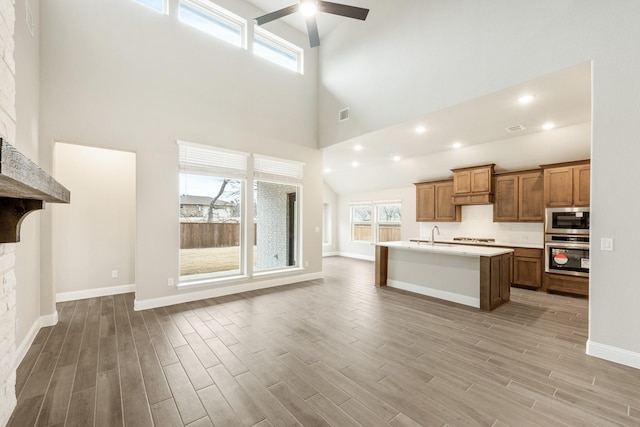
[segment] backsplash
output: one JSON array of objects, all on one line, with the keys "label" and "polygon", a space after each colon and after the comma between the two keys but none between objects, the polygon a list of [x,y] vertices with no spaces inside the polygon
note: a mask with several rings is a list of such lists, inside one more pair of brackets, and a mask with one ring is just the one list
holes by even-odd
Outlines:
[{"label": "backsplash", "polygon": [[458,223],[448,222],[426,222],[420,223],[420,239],[430,239],[432,227],[437,224],[441,234],[436,237],[444,240],[456,237],[493,238],[498,242],[504,243],[544,245],[544,230],[543,223],[493,223],[493,205],[469,205],[462,207],[462,221]]}]

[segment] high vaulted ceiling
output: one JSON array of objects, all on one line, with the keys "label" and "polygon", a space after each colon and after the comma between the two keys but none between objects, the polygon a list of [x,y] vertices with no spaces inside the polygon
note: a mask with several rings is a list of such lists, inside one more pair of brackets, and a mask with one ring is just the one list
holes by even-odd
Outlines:
[{"label": "high vaulted ceiling", "polygon": [[[421,180],[442,177],[450,168],[478,165],[478,156],[468,154],[475,153],[492,151],[489,161],[526,167],[535,167],[539,161],[552,163],[555,149],[544,148],[548,153],[516,159],[518,152],[492,148],[495,142],[507,140],[527,141],[528,145],[537,140],[546,144],[562,135],[557,144],[558,152],[566,152],[570,145],[577,143],[577,152],[584,153],[584,145],[589,143],[590,135],[585,135],[585,128],[573,126],[591,122],[591,63],[586,63],[548,75],[445,109],[425,114],[410,121],[359,136],[324,149],[325,180],[337,193],[347,193],[405,186]],[[534,98],[529,105],[520,105],[517,98],[530,93]],[[548,122],[553,122],[556,128],[546,131],[541,127]],[[510,133],[506,128],[521,125],[525,129]],[[416,132],[418,125],[427,129],[422,135]],[[461,149],[452,148],[455,142],[461,143]],[[574,133],[566,133],[569,128]],[[353,162],[359,163],[355,168]]]}]

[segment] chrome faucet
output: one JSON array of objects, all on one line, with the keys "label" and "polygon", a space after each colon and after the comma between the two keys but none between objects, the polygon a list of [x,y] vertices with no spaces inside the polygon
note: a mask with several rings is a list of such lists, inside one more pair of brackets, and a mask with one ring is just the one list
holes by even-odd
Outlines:
[{"label": "chrome faucet", "polygon": [[436,229],[438,231],[438,235],[440,235],[440,233],[439,229],[437,225],[434,225],[431,232],[431,245],[433,246],[435,243],[435,233]]}]

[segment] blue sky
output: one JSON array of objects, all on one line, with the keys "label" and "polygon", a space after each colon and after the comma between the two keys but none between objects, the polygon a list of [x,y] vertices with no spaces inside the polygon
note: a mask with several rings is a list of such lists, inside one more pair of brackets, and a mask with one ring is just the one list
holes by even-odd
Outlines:
[{"label": "blue sky", "polygon": [[179,189],[180,188],[179,194],[186,194],[196,196],[206,196],[213,197],[218,193],[222,180],[222,179],[214,177],[198,175],[190,175],[180,173]]}]

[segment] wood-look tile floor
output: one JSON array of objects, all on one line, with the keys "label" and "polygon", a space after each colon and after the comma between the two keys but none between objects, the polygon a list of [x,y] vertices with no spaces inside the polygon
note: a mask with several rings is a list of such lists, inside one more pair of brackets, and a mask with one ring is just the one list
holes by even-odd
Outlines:
[{"label": "wood-look tile floor", "polygon": [[58,325],[41,330],[17,372],[18,403],[9,426],[269,426],[292,425],[317,426],[461,426],[640,425],[640,371],[586,356],[587,300],[514,289],[511,302],[490,313],[394,290],[373,287],[373,263],[336,257],[324,259],[325,279],[288,286],[138,312],[133,311],[133,294],[60,303]]}]

